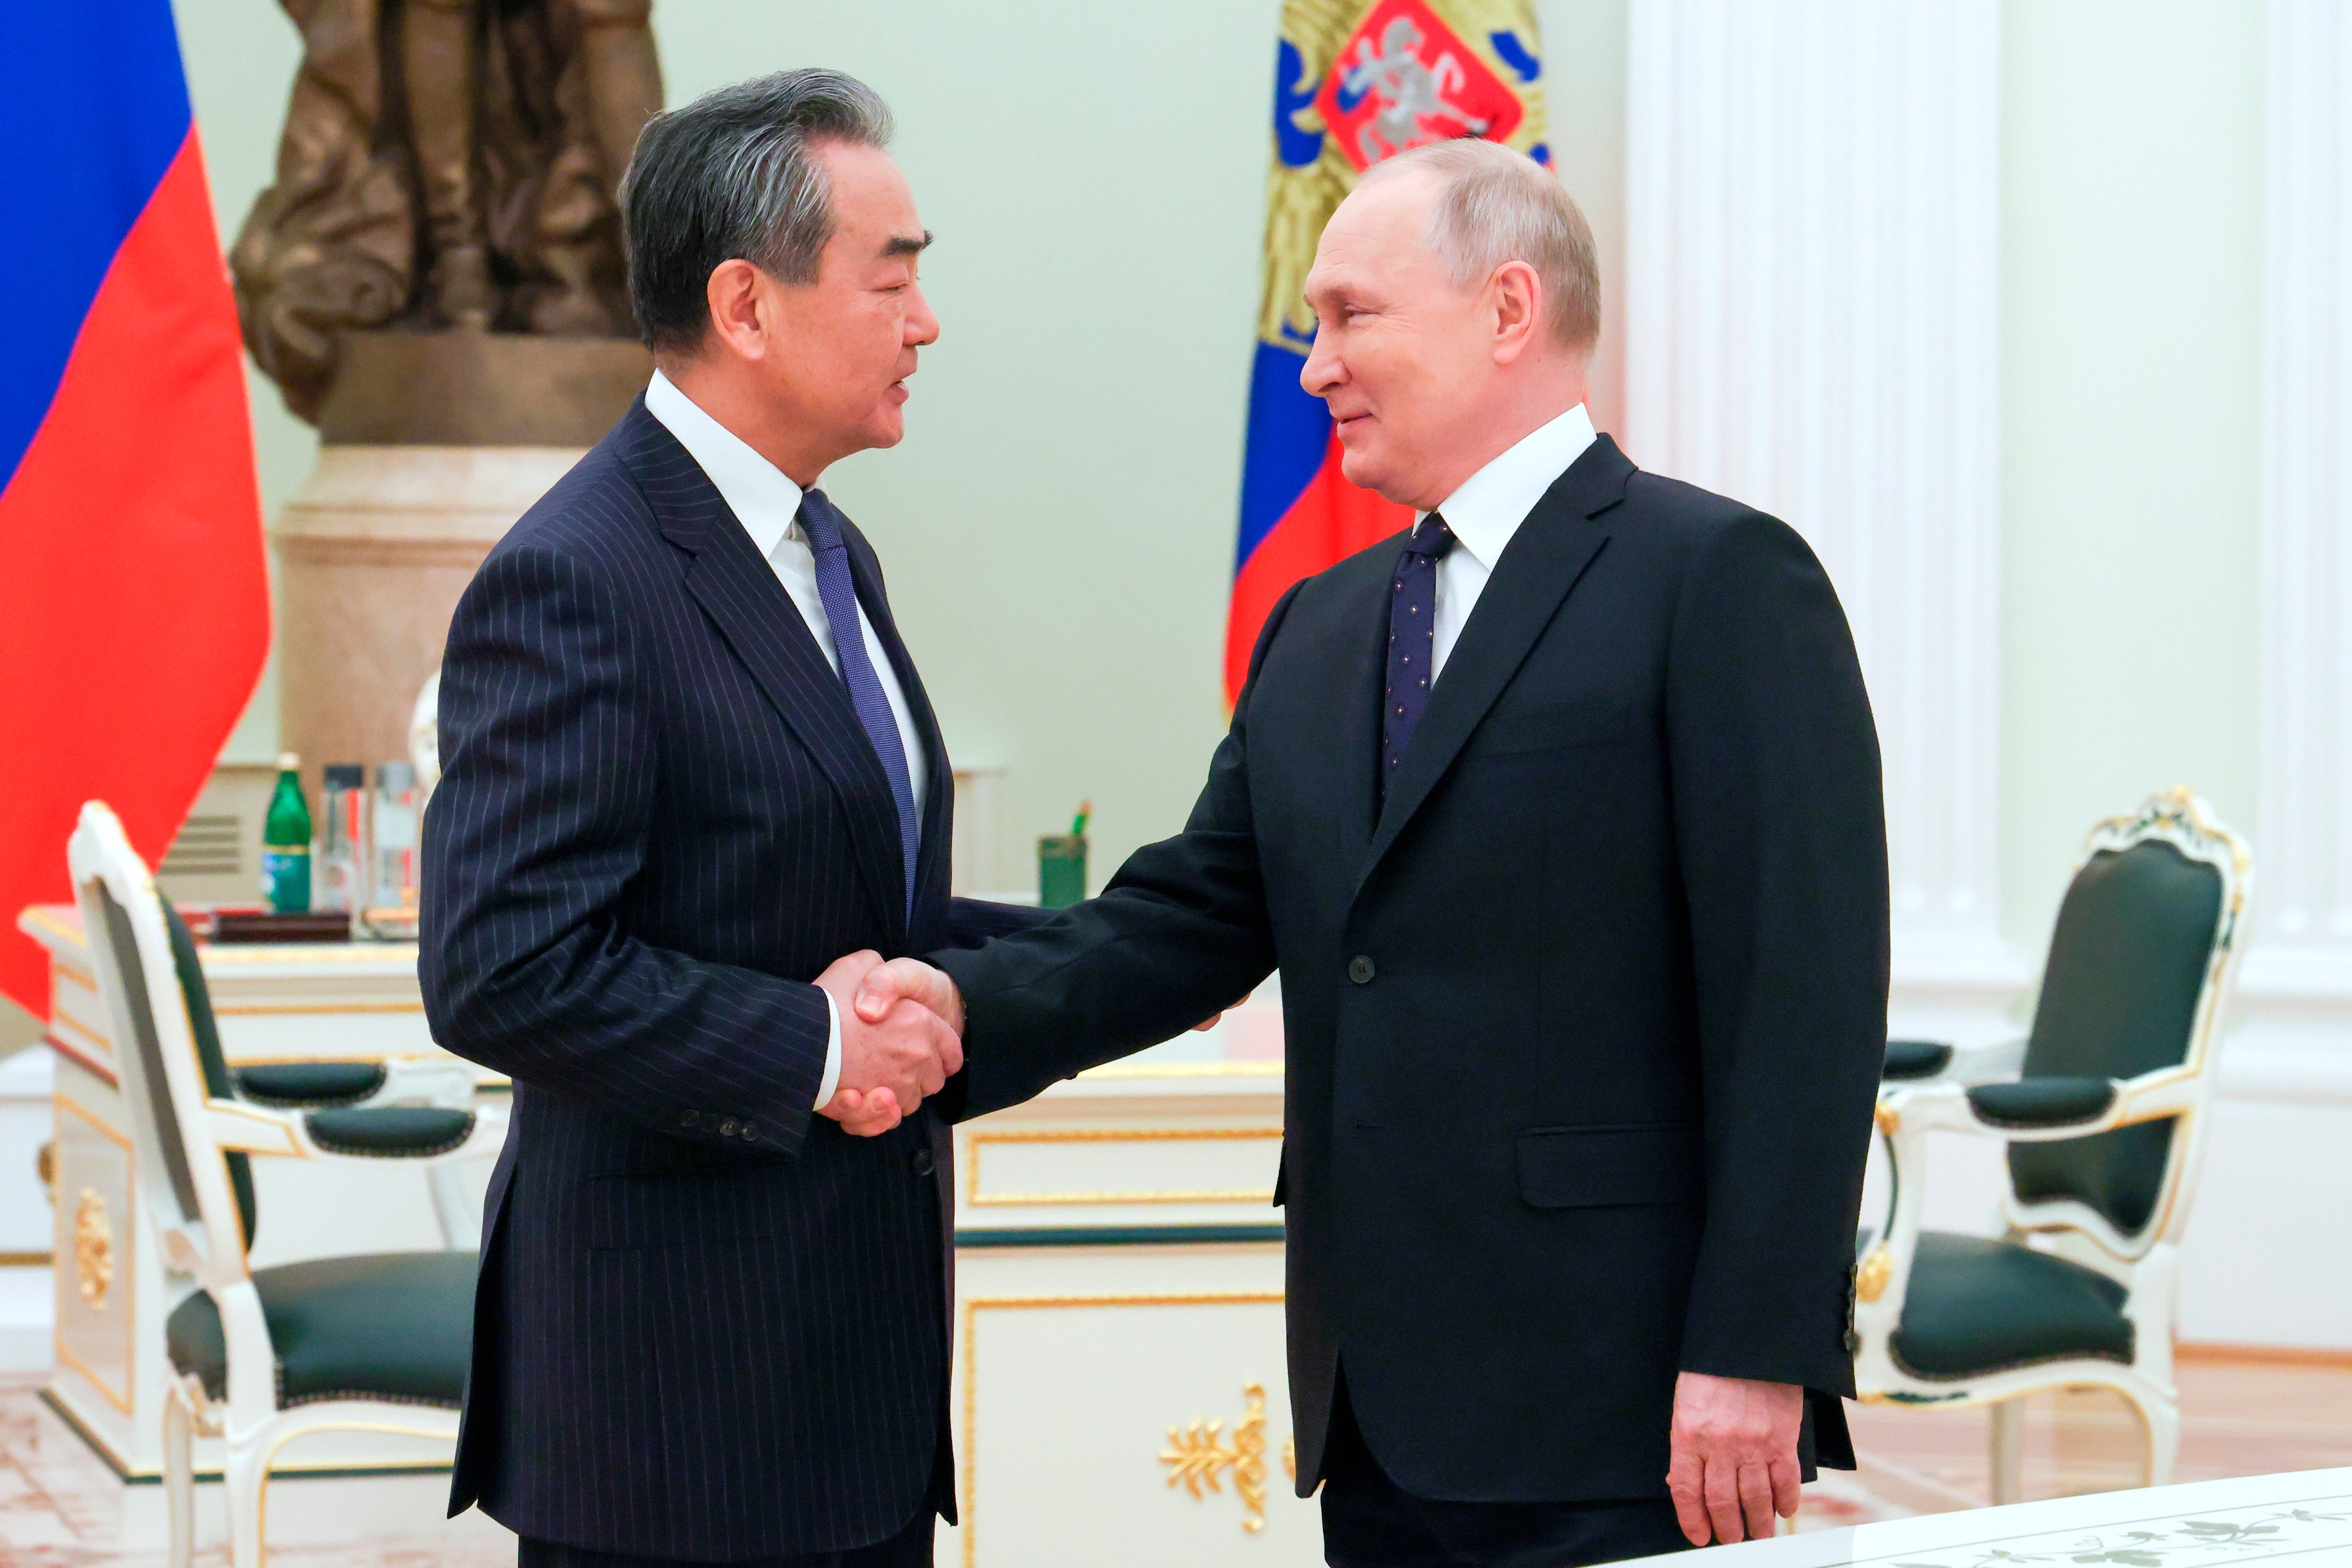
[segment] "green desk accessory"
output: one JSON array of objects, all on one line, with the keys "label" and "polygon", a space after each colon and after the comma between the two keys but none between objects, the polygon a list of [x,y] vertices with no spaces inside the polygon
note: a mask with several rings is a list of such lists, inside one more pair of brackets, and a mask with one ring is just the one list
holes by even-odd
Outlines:
[{"label": "green desk accessory", "polygon": [[1075,905],[1086,898],[1087,842],[1085,834],[1090,813],[1090,803],[1083,803],[1067,835],[1042,835],[1037,841],[1039,870],[1039,906],[1056,910]]}]

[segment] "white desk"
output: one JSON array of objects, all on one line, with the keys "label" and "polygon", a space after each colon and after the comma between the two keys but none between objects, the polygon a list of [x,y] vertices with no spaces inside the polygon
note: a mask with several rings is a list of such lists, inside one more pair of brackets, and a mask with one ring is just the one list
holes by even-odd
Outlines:
[{"label": "white desk", "polygon": [[[2187,1568],[2293,1558],[2309,1568],[2352,1563],[2352,1469],[2337,1468],[2127,1490],[1859,1525],[1709,1550],[1706,1562],[1731,1568],[2011,1568],[2016,1564],[2116,1564],[2126,1568]],[[1640,1560],[1658,1564],[1694,1562],[1688,1554]]]}]

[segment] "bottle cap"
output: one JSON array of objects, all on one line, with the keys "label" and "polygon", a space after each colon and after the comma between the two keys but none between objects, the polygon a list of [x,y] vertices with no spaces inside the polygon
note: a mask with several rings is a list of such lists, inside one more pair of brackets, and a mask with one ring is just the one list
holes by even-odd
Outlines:
[{"label": "bottle cap", "polygon": [[389,792],[398,793],[415,788],[416,775],[413,763],[404,759],[383,763],[378,774],[379,787]]},{"label": "bottle cap", "polygon": [[323,786],[328,791],[356,790],[364,788],[364,769],[362,764],[328,764],[323,771]]},{"label": "bottle cap", "polygon": [[291,751],[280,752],[278,759],[278,767],[280,772],[299,771],[300,763],[299,755]]}]

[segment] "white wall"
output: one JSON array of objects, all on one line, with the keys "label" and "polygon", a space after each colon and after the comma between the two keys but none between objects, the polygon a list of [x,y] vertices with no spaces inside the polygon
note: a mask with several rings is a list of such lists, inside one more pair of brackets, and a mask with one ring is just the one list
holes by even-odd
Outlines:
[{"label": "white wall", "polygon": [[1871,0],[1641,0],[1633,9],[1628,58],[1627,451],[1643,466],[1747,501],[1785,520],[1809,540],[1839,590],[1871,694],[1885,776],[1896,1007],[1910,1008],[1919,989],[2014,985],[2017,965],[1997,941],[1998,426],[1999,0],[1888,8]]},{"label": "white wall", "polygon": [[2254,778],[2258,366],[2262,305],[2263,21],[2261,6],[2179,0],[2011,0],[2004,9],[2002,242],[2003,931],[2022,950],[2041,948],[2070,861],[2090,823],[2173,783],[2191,784],[2261,847]]}]

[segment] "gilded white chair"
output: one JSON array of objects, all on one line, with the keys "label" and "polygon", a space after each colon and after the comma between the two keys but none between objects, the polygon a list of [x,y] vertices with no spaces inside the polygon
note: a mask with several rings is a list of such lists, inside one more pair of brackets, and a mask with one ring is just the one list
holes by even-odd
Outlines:
[{"label": "gilded white chair", "polygon": [[[1894,1042],[1876,1115],[1892,1179],[1886,1224],[1861,1237],[1855,1288],[1856,1379],[1864,1401],[1919,1407],[1990,1405],[1993,1501],[2019,1500],[2022,1395],[2047,1389],[2094,1384],[2118,1392],[2138,1413],[2147,1439],[2146,1484],[2170,1481],[2180,1427],[2172,1363],[2179,1255],[2210,1125],[2221,1018],[2236,970],[2252,875],[2247,847],[2189,791],[2179,787],[2094,830],[2060,910],[2028,1039],[1966,1053],[1922,1042]],[[1921,1231],[1928,1134],[1937,1131],[1997,1139],[2007,1144],[2001,1239]]]},{"label": "gilded white chair", "polygon": [[156,1236],[175,1297],[165,1331],[174,1377],[166,1404],[165,1469],[173,1568],[185,1568],[194,1552],[192,1436],[222,1436],[234,1568],[260,1568],[264,1487],[272,1458],[286,1443],[310,1433],[352,1426],[453,1441],[469,1352],[477,1224],[444,1213],[444,1236],[466,1238],[452,1250],[316,1259],[253,1271],[246,1260],[257,1218],[249,1154],[309,1159],[401,1158],[437,1166],[495,1154],[506,1132],[503,1108],[451,1105],[453,1078],[436,1065],[397,1066],[368,1088],[343,1064],[310,1064],[312,1082],[247,1070],[247,1084],[288,1100],[323,1088],[345,1103],[299,1110],[241,1097],[223,1055],[194,943],[103,803],[86,805],[68,847],[71,874],[95,964],[136,1152],[139,1208]]}]

